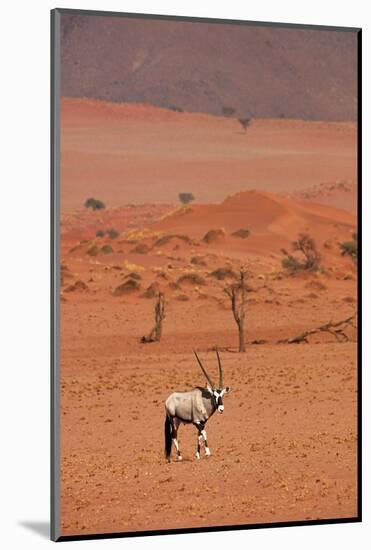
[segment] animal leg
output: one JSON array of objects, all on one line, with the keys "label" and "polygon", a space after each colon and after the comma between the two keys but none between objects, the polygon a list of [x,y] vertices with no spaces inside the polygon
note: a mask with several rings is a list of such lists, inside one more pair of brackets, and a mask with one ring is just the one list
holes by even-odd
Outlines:
[{"label": "animal leg", "polygon": [[200,432],[201,431],[199,431],[197,439],[197,444],[196,451],[195,455],[197,459],[200,459],[201,456],[200,453],[201,446],[202,436]]},{"label": "animal leg", "polygon": [[172,438],[175,448],[177,452],[177,457],[180,462],[182,459],[182,458],[178,441],[177,436],[177,434],[180,423],[177,419],[174,419],[173,425]]},{"label": "animal leg", "polygon": [[204,441],[205,453],[206,456],[210,456],[211,453],[207,443],[207,437],[206,430],[204,429],[201,430],[201,435]]}]

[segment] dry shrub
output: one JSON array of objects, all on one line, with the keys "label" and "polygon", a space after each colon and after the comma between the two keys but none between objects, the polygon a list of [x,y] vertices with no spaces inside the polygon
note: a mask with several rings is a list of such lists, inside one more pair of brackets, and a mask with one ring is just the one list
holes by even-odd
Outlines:
[{"label": "dry shrub", "polygon": [[203,267],[205,267],[207,264],[205,260],[202,256],[195,256],[190,259],[191,264]]},{"label": "dry shrub", "polygon": [[312,281],[308,281],[305,285],[305,288],[314,290],[321,291],[327,290],[327,287],[322,282],[313,280]]},{"label": "dry shrub", "polygon": [[143,243],[139,243],[130,251],[131,253],[142,254],[148,254],[149,250],[150,252],[150,248],[147,244]]},{"label": "dry shrub", "polygon": [[101,248],[101,252],[105,254],[109,254],[114,252],[111,246],[109,245],[105,245]]},{"label": "dry shrub", "polygon": [[175,296],[175,298],[176,300],[186,302],[184,301],[188,301],[191,299],[185,294],[179,294]]},{"label": "dry shrub", "polygon": [[231,268],[227,267],[222,267],[224,268],[219,268],[210,273],[210,276],[215,278],[218,280],[223,280],[229,278],[237,279],[238,277],[237,275]]},{"label": "dry shrub", "polygon": [[77,280],[75,283],[69,286],[65,289],[65,293],[66,292],[84,291],[88,290],[88,286],[87,285],[84,281],[80,280]]},{"label": "dry shrub", "polygon": [[250,235],[250,231],[249,230],[244,228],[241,228],[231,234],[233,235],[231,236],[244,239],[248,237]]},{"label": "dry shrub", "polygon": [[133,279],[129,279],[117,287],[116,288],[113,293],[113,295],[117,297],[120,296],[134,292],[140,289],[140,285],[137,280]]},{"label": "dry shrub", "polygon": [[138,281],[142,279],[141,275],[138,273],[134,271],[126,275],[125,278],[128,278],[133,279]]},{"label": "dry shrub", "polygon": [[160,287],[159,289],[159,285],[157,282],[153,282],[146,290],[143,294],[142,296],[146,298],[153,298],[159,293]]},{"label": "dry shrub", "polygon": [[179,284],[175,282],[169,282],[168,287],[173,290],[176,290],[180,288]]},{"label": "dry shrub", "polygon": [[90,247],[87,251],[87,252],[90,256],[94,256],[98,255],[99,251],[99,247],[95,244],[94,245]]},{"label": "dry shrub", "polygon": [[162,246],[166,244],[175,239],[179,239],[188,244],[192,242],[189,236],[187,235],[175,234],[171,234],[169,235],[165,235],[159,238],[155,241],[153,246]]},{"label": "dry shrub", "polygon": [[219,229],[213,229],[208,231],[204,236],[202,240],[208,244],[209,244],[218,240],[225,237],[225,230],[221,228]]},{"label": "dry shrub", "polygon": [[179,284],[186,283],[197,285],[204,285],[205,281],[203,277],[202,277],[196,273],[187,273],[178,278],[177,283]]},{"label": "dry shrub", "polygon": [[129,244],[135,244],[145,239],[152,238],[157,238],[161,233],[152,231],[144,227],[143,229],[133,229],[129,230],[123,234],[123,241],[119,241]]}]

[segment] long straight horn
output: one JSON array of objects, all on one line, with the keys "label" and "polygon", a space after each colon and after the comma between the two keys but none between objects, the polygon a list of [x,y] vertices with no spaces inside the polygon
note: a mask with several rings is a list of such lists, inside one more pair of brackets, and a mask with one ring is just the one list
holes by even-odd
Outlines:
[{"label": "long straight horn", "polygon": [[205,369],[202,364],[195,350],[194,353],[198,362],[198,363],[202,370],[211,388],[214,389],[214,385],[211,380]]},{"label": "long straight horn", "polygon": [[222,376],[222,368],[219,353],[217,347],[216,349],[216,353],[218,361],[219,373],[219,388],[221,388],[223,387]]}]

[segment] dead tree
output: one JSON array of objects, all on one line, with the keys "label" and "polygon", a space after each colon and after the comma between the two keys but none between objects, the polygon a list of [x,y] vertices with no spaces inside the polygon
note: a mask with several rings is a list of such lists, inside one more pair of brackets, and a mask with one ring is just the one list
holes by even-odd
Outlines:
[{"label": "dead tree", "polygon": [[245,314],[246,299],[247,287],[245,283],[245,278],[246,272],[241,268],[240,275],[240,279],[239,281],[224,289],[224,290],[229,297],[231,302],[231,307],[234,318],[238,328],[239,334],[239,353],[246,352],[244,328]]},{"label": "dead tree", "polygon": [[160,342],[162,335],[162,323],[165,316],[165,298],[163,293],[159,292],[157,298],[155,306],[155,325],[151,332],[146,336],[141,337],[141,343],[145,343]]},{"label": "dead tree", "polygon": [[295,343],[297,344],[302,343],[308,343],[308,337],[314,334],[323,332],[327,332],[334,336],[338,342],[345,342],[349,341],[349,338],[345,331],[349,326],[356,328],[355,327],[355,314],[342,320],[335,322],[331,321],[318,327],[308,330],[291,338],[279,340],[277,343],[286,343],[290,344]]}]

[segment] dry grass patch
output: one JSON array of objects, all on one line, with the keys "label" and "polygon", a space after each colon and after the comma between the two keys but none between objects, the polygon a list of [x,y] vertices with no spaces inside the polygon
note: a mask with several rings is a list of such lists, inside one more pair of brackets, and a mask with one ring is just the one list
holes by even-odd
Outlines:
[{"label": "dry grass patch", "polygon": [[150,250],[150,248],[147,244],[143,243],[139,243],[129,252],[139,254],[148,254]]},{"label": "dry grass patch", "polygon": [[233,279],[237,279],[238,275],[229,267],[224,267],[222,268],[218,268],[212,272],[211,271],[210,276],[215,278],[218,280],[224,280],[229,278]]},{"label": "dry grass patch", "polygon": [[171,234],[169,235],[165,235],[159,238],[154,242],[153,246],[163,246],[175,239],[178,239],[186,243],[186,244],[190,244],[192,242],[189,236],[188,235],[176,234]]},{"label": "dry grass patch", "polygon": [[140,283],[136,280],[131,278],[126,281],[120,285],[114,290],[113,295],[117,297],[134,292],[140,290]]},{"label": "dry grass patch", "polygon": [[241,228],[231,234],[234,237],[245,239],[246,238],[250,235],[250,231],[249,230],[244,228]]},{"label": "dry grass patch", "polygon": [[184,284],[201,285],[205,285],[205,279],[198,274],[196,273],[185,273],[185,274],[179,277],[177,281],[178,284]]},{"label": "dry grass patch", "polygon": [[218,240],[225,237],[225,231],[222,227],[218,229],[212,229],[207,232],[204,236],[202,240],[202,241],[207,243],[208,244],[209,244]]}]

